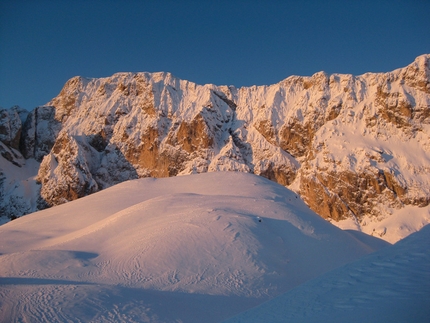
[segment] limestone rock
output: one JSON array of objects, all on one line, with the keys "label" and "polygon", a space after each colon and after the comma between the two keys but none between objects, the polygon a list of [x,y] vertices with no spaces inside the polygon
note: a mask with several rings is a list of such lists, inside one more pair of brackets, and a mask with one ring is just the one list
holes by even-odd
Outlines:
[{"label": "limestone rock", "polygon": [[57,136],[61,128],[61,123],[55,119],[56,108],[52,106],[42,106],[36,108],[29,113],[23,125],[21,139],[19,148],[25,158],[34,158],[40,162],[43,158],[43,157],[49,153],[55,142]]},{"label": "limestone rock", "polygon": [[6,160],[19,160],[17,147],[25,158],[34,158],[42,163],[37,177],[41,184],[40,207],[63,203],[129,179],[148,176],[163,177],[213,171],[243,171],[261,175],[293,189],[322,217],[335,220],[352,218],[359,222],[364,217],[390,216],[386,210],[402,208],[406,205],[428,206],[430,202],[430,55],[422,55],[408,66],[388,73],[368,73],[360,76],[319,73],[309,77],[292,76],[274,85],[236,88],[231,86],[200,85],[179,79],[168,73],[118,73],[108,78],[92,79],[76,77],[68,81],[58,96],[46,105],[30,111],[19,135],[19,119],[16,112],[0,112],[0,135]]},{"label": "limestone rock", "polygon": [[92,173],[96,170],[91,163],[95,158],[96,153],[92,148],[83,141],[78,142],[79,139],[69,135],[65,132],[61,132],[58,137],[50,153],[44,157],[39,170],[37,180],[42,184],[41,197],[49,206],[61,204],[87,195],[96,192],[98,188],[97,184],[93,178]]}]

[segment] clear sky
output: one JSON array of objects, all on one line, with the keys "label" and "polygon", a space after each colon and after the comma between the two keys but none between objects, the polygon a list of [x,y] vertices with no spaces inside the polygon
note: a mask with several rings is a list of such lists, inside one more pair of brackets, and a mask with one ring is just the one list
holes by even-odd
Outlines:
[{"label": "clear sky", "polygon": [[186,0],[97,1],[87,0],[0,0],[0,107],[7,108],[17,105],[30,110],[39,105],[45,104],[58,94],[66,81],[73,76],[104,77],[118,72],[167,71],[180,78],[203,84],[246,86],[276,83],[291,75],[310,75],[322,70],[328,73],[349,73],[357,75],[367,72],[386,72],[409,64],[419,55],[430,52],[430,0],[304,0],[290,1],[262,0],[196,1]]}]

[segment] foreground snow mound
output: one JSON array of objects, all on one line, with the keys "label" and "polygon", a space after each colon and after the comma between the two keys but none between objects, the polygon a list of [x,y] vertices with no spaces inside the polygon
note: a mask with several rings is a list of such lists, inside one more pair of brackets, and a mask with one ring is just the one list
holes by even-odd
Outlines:
[{"label": "foreground snow mound", "polygon": [[410,322],[422,323],[427,322],[430,315],[430,255],[428,251],[430,247],[430,224],[418,232],[391,246],[327,273],[255,308],[228,320],[224,323],[297,322]]},{"label": "foreground snow mound", "polygon": [[0,227],[0,317],[11,320],[50,321],[63,321],[68,319],[99,322],[136,321],[166,322],[180,320],[188,322],[216,322],[252,307],[321,274],[365,255],[388,244],[371,236],[367,238],[338,229],[315,214],[295,194],[284,187],[261,177],[244,173],[218,172],[170,178],[128,181],[87,197],[15,220]]}]

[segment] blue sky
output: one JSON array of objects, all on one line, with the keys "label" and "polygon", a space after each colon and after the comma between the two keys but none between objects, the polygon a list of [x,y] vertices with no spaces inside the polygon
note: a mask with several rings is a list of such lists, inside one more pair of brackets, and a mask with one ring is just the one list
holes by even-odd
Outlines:
[{"label": "blue sky", "polygon": [[104,77],[118,72],[167,71],[180,78],[203,84],[207,83],[243,86],[273,84],[291,75],[310,75],[322,70],[328,73],[349,73],[357,75],[367,72],[386,72],[404,66],[412,62],[416,56],[430,52],[430,1],[426,0],[353,0],[249,1],[197,1],[149,0],[145,1],[19,0],[0,0],[0,107],[8,108],[16,104],[29,110],[46,103],[58,94],[66,81],[73,76]]}]

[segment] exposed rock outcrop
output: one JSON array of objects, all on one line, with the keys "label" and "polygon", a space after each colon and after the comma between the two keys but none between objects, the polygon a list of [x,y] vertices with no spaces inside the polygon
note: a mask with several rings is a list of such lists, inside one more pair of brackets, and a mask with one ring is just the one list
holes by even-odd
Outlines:
[{"label": "exposed rock outcrop", "polygon": [[92,174],[97,171],[93,161],[97,158],[96,151],[86,143],[84,138],[79,142],[77,137],[70,136],[67,132],[61,132],[58,137],[50,153],[44,157],[39,170],[37,180],[42,183],[41,195],[42,199],[50,206],[57,205],[85,196],[98,191],[98,186],[94,179]]},{"label": "exposed rock outcrop", "polygon": [[9,110],[0,113],[0,138],[3,142],[2,155],[9,160],[19,160],[8,155],[10,149],[41,162],[38,178],[42,186],[40,205],[55,205],[78,198],[128,179],[148,176],[163,177],[211,171],[243,171],[258,174],[295,189],[312,209],[325,218],[339,220],[351,217],[358,221],[365,216],[380,217],[384,209],[399,208],[405,205],[427,206],[430,202],[430,55],[422,55],[407,67],[388,73],[370,73],[359,76],[317,73],[310,77],[292,76],[274,85],[237,88],[231,86],[199,85],[178,79],[167,73],[118,73],[109,78],[91,79],[76,77],[68,81],[58,96],[45,106],[34,109],[19,126],[19,111]]},{"label": "exposed rock outcrop", "polygon": [[55,120],[56,108],[52,106],[41,106],[43,107],[38,107],[29,113],[22,127],[22,135],[20,141],[20,150],[25,158],[33,158],[40,162],[51,150],[56,140],[58,134],[61,129],[61,123]]}]

